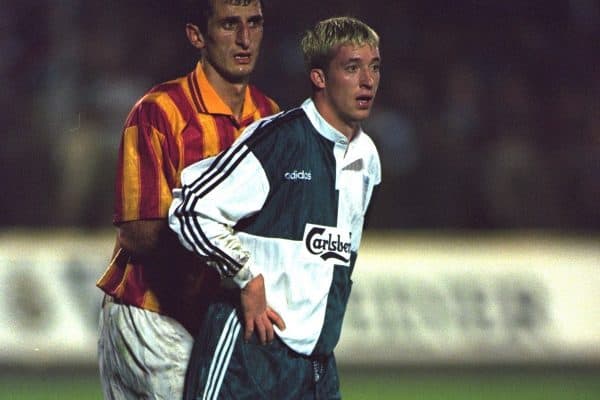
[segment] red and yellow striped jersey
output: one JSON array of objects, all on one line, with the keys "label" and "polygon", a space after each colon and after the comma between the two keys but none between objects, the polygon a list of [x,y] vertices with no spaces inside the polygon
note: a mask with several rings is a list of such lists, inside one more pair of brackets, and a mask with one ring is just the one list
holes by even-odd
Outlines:
[{"label": "red and yellow striped jersey", "polygon": [[[236,118],[208,81],[199,62],[197,68],[186,76],[155,86],[136,103],[125,123],[118,159],[113,223],[117,224],[128,221],[166,218],[172,198],[172,189],[180,186],[180,174],[183,168],[201,159],[215,155],[232,144],[244,128],[256,120],[280,111],[277,104],[252,85],[247,85],[241,119]],[[201,275],[211,273],[177,243],[164,243],[167,256],[145,261],[134,260],[122,249],[118,249],[107,269],[97,283],[98,287],[121,302],[182,319],[187,317],[180,315],[187,306],[194,307],[192,299],[183,299],[187,292],[181,285],[202,291],[202,286],[199,282],[208,280]]]}]

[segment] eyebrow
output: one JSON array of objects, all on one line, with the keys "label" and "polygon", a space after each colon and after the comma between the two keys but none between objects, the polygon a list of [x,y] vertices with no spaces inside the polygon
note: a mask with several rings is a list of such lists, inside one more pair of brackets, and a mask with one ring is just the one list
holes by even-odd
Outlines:
[{"label": "eyebrow", "polygon": [[[353,57],[349,59],[348,58],[347,62],[361,62],[363,59],[360,57]],[[381,57],[374,57],[367,63],[380,62],[381,62]]]},{"label": "eyebrow", "polygon": [[[239,16],[227,16],[220,19],[219,22],[224,23],[224,22],[233,23],[237,23],[242,21],[242,18]],[[252,22],[260,22],[264,20],[264,17],[261,15],[253,15],[248,18],[247,21]]]},{"label": "eyebrow", "polygon": [[250,21],[256,22],[258,21],[262,21],[264,20],[264,16],[259,14],[252,16],[247,19]]}]

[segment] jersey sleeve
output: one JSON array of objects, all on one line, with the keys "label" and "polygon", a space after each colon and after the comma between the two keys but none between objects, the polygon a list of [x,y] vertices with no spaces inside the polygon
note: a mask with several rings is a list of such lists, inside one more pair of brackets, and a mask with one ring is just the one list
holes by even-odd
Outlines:
[{"label": "jersey sleeve", "polygon": [[165,147],[170,126],[168,118],[156,104],[140,104],[133,109],[129,116],[123,131],[118,158],[113,223],[117,224],[123,222],[132,220],[166,218],[172,198],[171,188],[176,179],[175,172]]},{"label": "jersey sleeve", "polygon": [[243,143],[238,142],[233,147],[214,158],[206,159],[191,165],[182,171],[182,188],[174,190],[174,199],[169,211],[169,226],[176,233],[184,247],[202,257],[207,257],[222,277],[231,278],[242,288],[259,272],[252,263],[249,251],[243,247],[234,229],[235,224],[240,220],[256,213],[264,206],[269,190],[269,183],[266,174],[257,158]]}]

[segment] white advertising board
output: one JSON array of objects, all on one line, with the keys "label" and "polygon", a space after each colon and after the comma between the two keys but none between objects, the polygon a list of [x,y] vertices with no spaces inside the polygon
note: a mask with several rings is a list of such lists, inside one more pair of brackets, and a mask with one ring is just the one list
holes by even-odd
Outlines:
[{"label": "white advertising board", "polygon": [[397,363],[399,359],[403,364],[442,363],[591,363],[600,361],[600,249],[597,238],[559,238],[539,234],[414,236],[389,234],[367,236],[354,275],[354,287],[337,355],[340,362],[379,363]]},{"label": "white advertising board", "polygon": [[[353,277],[354,284],[341,339],[336,352],[340,364],[358,363],[367,365],[537,363],[600,363],[600,249],[597,238],[569,238],[536,234],[419,234],[366,232]],[[112,232],[93,233],[73,232],[5,232],[0,234],[0,365],[44,365],[95,364],[98,311],[102,296],[94,283],[104,269],[112,248],[114,237]]]}]

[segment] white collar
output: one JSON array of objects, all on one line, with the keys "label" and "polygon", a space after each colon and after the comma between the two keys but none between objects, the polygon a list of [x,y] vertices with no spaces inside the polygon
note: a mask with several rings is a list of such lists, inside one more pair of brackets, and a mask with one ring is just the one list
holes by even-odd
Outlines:
[{"label": "white collar", "polygon": [[[305,112],[308,118],[317,131],[326,138],[334,142],[348,144],[349,141],[345,135],[335,128],[324,119],[317,109],[312,99],[308,98],[302,103],[301,107]],[[362,127],[354,137],[353,141],[357,139],[362,133]]]}]

